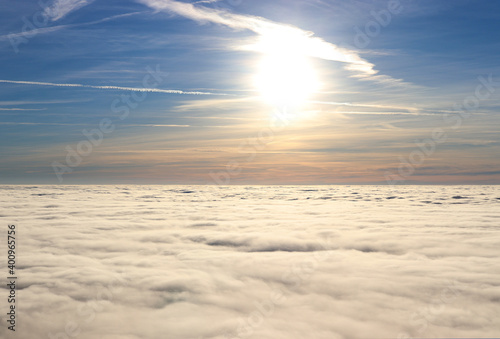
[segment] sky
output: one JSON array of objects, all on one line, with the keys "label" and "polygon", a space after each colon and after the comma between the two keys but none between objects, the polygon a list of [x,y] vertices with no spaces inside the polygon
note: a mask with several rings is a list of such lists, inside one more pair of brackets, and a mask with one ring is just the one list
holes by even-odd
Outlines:
[{"label": "sky", "polygon": [[434,1],[426,0],[345,1],[309,0],[236,0],[206,1],[142,0],[43,0],[0,3],[0,146],[0,183],[5,184],[434,184],[500,184],[500,64],[497,58],[500,53],[500,2],[481,0]]}]

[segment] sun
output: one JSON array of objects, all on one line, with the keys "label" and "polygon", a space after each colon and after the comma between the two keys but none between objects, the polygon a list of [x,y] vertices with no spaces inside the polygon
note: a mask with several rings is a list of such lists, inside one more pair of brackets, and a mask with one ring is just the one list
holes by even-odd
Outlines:
[{"label": "sun", "polygon": [[254,84],[263,99],[270,104],[281,107],[296,108],[306,103],[311,96],[320,88],[320,83],[318,79],[317,73],[310,59],[305,52],[304,47],[300,45],[300,39],[295,39],[290,34],[282,33],[272,34],[263,37],[257,46],[262,55],[257,67],[258,71],[254,78]]},{"label": "sun", "polygon": [[259,65],[259,71],[255,78],[255,82],[256,86],[264,100],[274,105],[281,106],[296,107],[304,104],[318,88],[318,83],[314,68],[310,64],[306,57],[299,55],[267,55],[262,58]]}]

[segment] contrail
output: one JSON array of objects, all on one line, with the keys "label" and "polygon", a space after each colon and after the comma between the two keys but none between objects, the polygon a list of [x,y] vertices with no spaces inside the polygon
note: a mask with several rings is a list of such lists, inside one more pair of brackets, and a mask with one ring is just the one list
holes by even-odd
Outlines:
[{"label": "contrail", "polygon": [[44,82],[22,81],[4,80],[0,80],[0,83],[10,83],[17,84],[36,85],[44,86],[63,87],[71,87],[90,88],[95,89],[114,90],[118,90],[138,92],[145,92],[162,93],[171,94],[194,95],[228,95],[223,93],[218,93],[195,91],[169,90],[165,89],[149,88],[135,88],[131,87],[111,86],[99,86],[79,84],[70,84],[50,83]]}]

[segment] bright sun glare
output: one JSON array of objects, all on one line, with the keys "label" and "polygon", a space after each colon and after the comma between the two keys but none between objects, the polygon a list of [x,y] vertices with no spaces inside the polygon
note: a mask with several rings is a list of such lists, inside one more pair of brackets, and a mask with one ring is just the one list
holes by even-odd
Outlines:
[{"label": "bright sun glare", "polygon": [[278,106],[286,106],[291,108],[300,106],[306,102],[311,96],[315,92],[320,88],[319,83],[315,69],[306,55],[303,40],[288,32],[276,32],[262,37],[255,47],[264,54],[259,64],[259,71],[255,78],[255,84],[265,101]]}]

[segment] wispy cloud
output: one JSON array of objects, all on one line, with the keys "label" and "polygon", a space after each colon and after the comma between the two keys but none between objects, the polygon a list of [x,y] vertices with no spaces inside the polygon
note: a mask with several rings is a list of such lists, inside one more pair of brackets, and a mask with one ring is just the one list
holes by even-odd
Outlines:
[{"label": "wispy cloud", "polygon": [[[341,106],[367,108],[381,109],[394,110],[394,112],[388,112],[391,113],[396,113],[400,112],[413,114],[416,115],[437,115],[445,113],[448,114],[460,114],[460,110],[448,110],[427,108],[423,108],[408,106],[398,106],[390,105],[370,104],[354,103],[342,102],[336,102],[314,101],[308,101],[311,103],[320,105]],[[380,112],[353,112],[351,113],[369,114],[373,113],[377,114]],[[475,115],[482,115],[487,114],[486,112],[476,112]]]},{"label": "wispy cloud", "polygon": [[[37,28],[30,31],[30,35],[36,35],[49,33],[61,30],[62,29],[88,26],[103,23],[109,21],[126,17],[139,14],[144,13],[143,11],[139,12],[135,12],[116,15],[101,19],[89,22],[75,24],[61,25],[46,27]],[[22,37],[26,37],[26,32],[20,32],[18,33],[13,33],[0,36],[0,40],[10,40],[14,38]]]},{"label": "wispy cloud", "polygon": [[396,84],[409,84],[400,79],[395,79],[386,75],[380,75],[375,69],[375,65],[360,57],[356,51],[341,47],[314,36],[313,32],[303,30],[295,26],[274,22],[261,17],[237,14],[224,10],[207,8],[203,6],[171,0],[137,0],[153,9],[176,14],[201,23],[211,22],[229,27],[236,30],[249,30],[259,35],[259,40],[254,44],[245,48],[261,52],[274,48],[292,49],[305,55],[322,59],[347,63],[345,68],[356,73],[356,77],[373,80],[387,85]]},{"label": "wispy cloud", "polygon": [[56,21],[61,19],[70,13],[90,4],[96,0],[55,0],[50,7],[46,7],[45,13],[50,17],[52,21]]},{"label": "wispy cloud", "polygon": [[78,103],[87,102],[91,100],[89,99],[70,99],[66,100],[40,100],[42,101],[34,100],[26,100],[4,101],[0,101],[0,105],[6,106],[23,105],[45,104],[57,104]]},{"label": "wispy cloud", "polygon": [[233,110],[239,108],[243,105],[248,105],[249,102],[253,102],[256,100],[255,97],[235,97],[237,98],[212,99],[189,101],[183,102],[175,108],[180,111],[204,110],[208,108],[216,108],[220,109],[222,106],[226,110]]},{"label": "wispy cloud", "polygon": [[209,4],[223,1],[221,0],[202,0],[194,2],[194,4]]},{"label": "wispy cloud", "polygon": [[419,113],[403,111],[393,111],[395,112],[387,111],[332,111],[328,112],[322,111],[322,113],[340,114],[355,115],[403,115],[430,116],[436,115],[437,114],[427,113]]},{"label": "wispy cloud", "polygon": [[310,101],[311,103],[328,105],[341,106],[363,107],[374,108],[396,109],[399,110],[418,111],[418,108],[414,107],[406,107],[390,105],[367,104],[356,103],[342,102],[336,102],[314,101]]},{"label": "wispy cloud", "polygon": [[170,90],[165,89],[149,88],[136,88],[132,87],[112,86],[99,86],[79,84],[68,84],[40,82],[25,81],[0,80],[0,83],[24,84],[27,85],[51,86],[56,87],[76,87],[97,89],[110,90],[118,90],[138,92],[149,92],[171,94],[198,95],[228,95],[223,93],[217,93],[194,91]]},{"label": "wispy cloud", "polygon": [[[87,126],[87,124],[83,123],[56,123],[48,122],[50,123],[30,122],[1,122],[0,120],[0,125],[17,125],[50,126]],[[125,124],[121,126],[128,127],[177,127],[184,128],[191,127],[191,125],[164,124]]]},{"label": "wispy cloud", "polygon": [[0,111],[41,111],[46,110],[45,108],[41,109],[37,109],[21,108],[0,108]]}]

